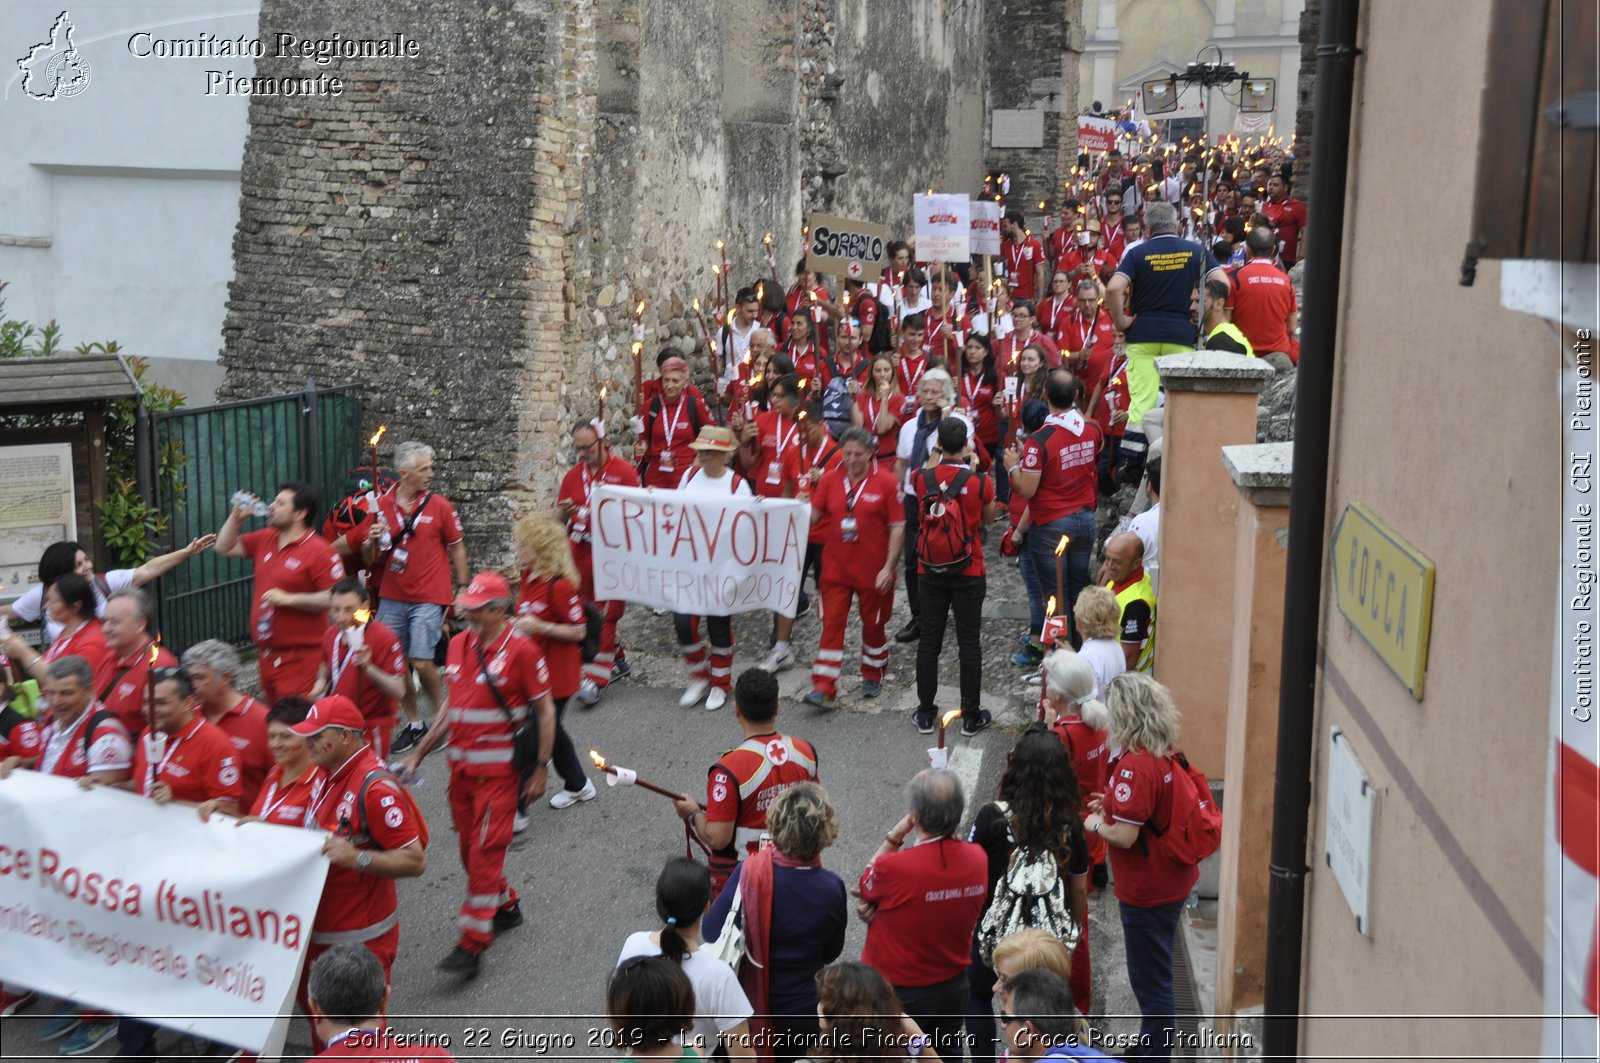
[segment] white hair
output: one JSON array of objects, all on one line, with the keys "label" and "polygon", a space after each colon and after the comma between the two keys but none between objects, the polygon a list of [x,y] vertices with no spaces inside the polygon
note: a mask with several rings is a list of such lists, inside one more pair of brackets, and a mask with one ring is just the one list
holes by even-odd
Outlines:
[{"label": "white hair", "polygon": [[1105,730],[1109,717],[1107,707],[1095,697],[1097,680],[1091,664],[1079,654],[1069,649],[1057,649],[1043,661],[1044,677],[1048,694],[1068,700],[1086,724],[1098,730]]},{"label": "white hair", "polygon": [[420,459],[432,460],[434,456],[434,451],[432,447],[424,443],[415,441],[408,441],[398,445],[394,453],[394,465],[396,469],[402,471],[411,467]]},{"label": "white hair", "polygon": [[182,656],[182,663],[186,666],[202,665],[219,676],[226,675],[231,682],[239,675],[241,662],[238,652],[230,645],[215,638],[198,643],[186,650]]},{"label": "white hair", "polygon": [[774,347],[776,347],[776,337],[772,330],[768,328],[762,327],[753,330],[750,334],[747,343],[753,343],[758,336],[764,336],[767,341]]},{"label": "white hair", "polygon": [[945,370],[938,368],[926,370],[919,384],[919,390],[922,383],[932,382],[940,385],[944,396],[942,405],[946,407],[953,406],[956,398],[954,382],[950,374]]}]

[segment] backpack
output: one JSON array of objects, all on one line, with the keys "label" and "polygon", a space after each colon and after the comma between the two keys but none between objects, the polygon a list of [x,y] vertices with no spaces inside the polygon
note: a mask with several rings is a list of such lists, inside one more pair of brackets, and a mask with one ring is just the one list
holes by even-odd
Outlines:
[{"label": "backpack", "polygon": [[970,468],[962,467],[948,484],[941,485],[936,475],[936,469],[923,469],[924,491],[919,500],[919,528],[916,545],[918,561],[927,572],[934,574],[955,574],[965,569],[971,563],[973,532],[969,527],[960,495],[967,482],[975,475]]},{"label": "backpack", "polygon": [[847,428],[851,426],[854,398],[849,389],[849,378],[835,372],[823,389],[822,400],[823,419],[835,439]]},{"label": "backpack", "polygon": [[417,825],[420,844],[425,851],[429,843],[430,833],[427,821],[410,790],[398,782],[387,769],[374,769],[365,776],[358,791],[355,807],[357,822],[347,840],[358,847],[370,845],[378,849],[382,849],[370,836],[365,800],[370,785],[381,777],[394,781],[407,806],[407,814],[413,818]]},{"label": "backpack", "polygon": [[1191,766],[1182,751],[1175,751],[1169,759],[1174,768],[1171,789],[1171,813],[1167,827],[1160,829],[1149,823],[1150,830],[1158,839],[1169,858],[1180,864],[1196,865],[1217,851],[1221,842],[1222,814],[1214,802],[1208,779],[1203,772]]},{"label": "backpack", "polygon": [[378,495],[385,492],[398,483],[398,475],[391,470],[379,469],[375,487],[372,483],[372,467],[361,467],[346,471],[345,478],[346,495],[329,508],[319,534],[330,543],[354,530],[373,512],[368,503]]},{"label": "backpack", "polygon": [[[584,615],[585,632],[580,641],[580,656],[583,663],[590,663],[598,656],[601,634],[604,622],[604,613],[593,602],[581,602]],[[553,580],[546,592],[546,601],[553,609],[554,603],[550,593],[554,588]]]},{"label": "backpack", "polygon": [[[992,967],[995,947],[1007,936],[1025,929],[1041,929],[1060,940],[1070,952],[1076,948],[1081,928],[1072,918],[1065,881],[1055,856],[1046,850],[1018,846],[1013,849],[1004,873],[996,883],[993,896],[977,930],[977,943],[982,963]],[[1009,808],[1005,802],[996,802],[996,807],[1007,816],[1009,830]]]}]

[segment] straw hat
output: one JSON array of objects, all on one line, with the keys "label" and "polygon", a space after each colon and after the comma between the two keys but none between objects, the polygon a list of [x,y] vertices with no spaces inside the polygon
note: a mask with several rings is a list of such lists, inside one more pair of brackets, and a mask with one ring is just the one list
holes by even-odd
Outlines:
[{"label": "straw hat", "polygon": [[695,441],[690,444],[690,448],[696,450],[705,450],[729,453],[736,451],[737,447],[731,428],[713,425],[706,425],[701,428]]}]

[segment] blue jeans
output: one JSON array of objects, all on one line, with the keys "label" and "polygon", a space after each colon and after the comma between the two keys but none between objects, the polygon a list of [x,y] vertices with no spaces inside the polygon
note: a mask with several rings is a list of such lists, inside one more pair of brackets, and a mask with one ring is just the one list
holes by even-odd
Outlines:
[{"label": "blue jeans", "polygon": [[393,630],[405,656],[409,659],[432,660],[442,632],[445,607],[437,604],[406,602],[380,598],[375,618]]},{"label": "blue jeans", "polygon": [[[1057,559],[1055,551],[1063,534],[1069,536],[1070,541],[1063,558],[1065,602],[1057,601],[1056,616],[1067,616],[1074,649],[1082,643],[1072,620],[1072,609],[1078,595],[1090,582],[1090,563],[1096,532],[1096,518],[1094,509],[1086,507],[1043,525],[1036,524],[1029,527],[1027,539],[1028,556],[1032,559],[1040,596],[1055,596],[1057,584]],[[1041,601],[1030,615],[1033,630],[1038,631],[1043,626],[1045,610]]]},{"label": "blue jeans", "polygon": [[1175,1003],[1172,982],[1172,953],[1183,901],[1147,908],[1119,905],[1124,935],[1126,965],[1130,983],[1141,1010],[1140,1044],[1130,1047],[1125,1059],[1171,1060],[1175,1035]]},{"label": "blue jeans", "polygon": [[1030,634],[1036,639],[1042,626],[1045,607],[1045,600],[1028,546],[1032,530],[1023,533],[1018,545],[1019,549],[1017,561],[1021,578],[1028,596],[1030,624]]}]

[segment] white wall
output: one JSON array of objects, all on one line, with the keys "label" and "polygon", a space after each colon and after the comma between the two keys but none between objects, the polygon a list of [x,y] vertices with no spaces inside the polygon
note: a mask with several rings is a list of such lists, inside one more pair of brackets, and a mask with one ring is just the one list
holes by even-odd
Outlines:
[{"label": "white wall", "polygon": [[[5,293],[9,316],[62,323],[65,343],[116,339],[128,353],[151,356],[159,379],[190,392],[192,401],[206,401],[221,372],[216,366],[228,283],[232,275],[231,244],[238,213],[239,172],[247,126],[247,96],[206,96],[206,69],[232,70],[242,77],[254,72],[251,58],[136,58],[127,46],[131,35],[144,30],[159,38],[256,35],[258,5],[252,0],[5,0],[0,5],[0,231],[0,279],[11,282]],[[90,85],[77,96],[42,102],[23,93],[16,61],[47,36],[65,5],[75,27],[73,42],[90,66]],[[20,246],[10,238],[49,246]]]}]

